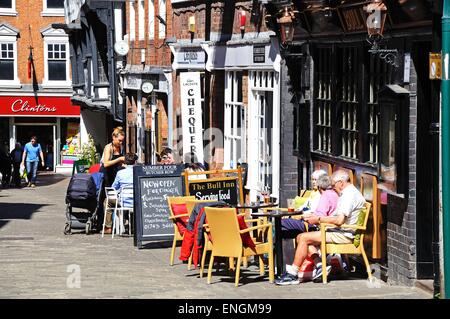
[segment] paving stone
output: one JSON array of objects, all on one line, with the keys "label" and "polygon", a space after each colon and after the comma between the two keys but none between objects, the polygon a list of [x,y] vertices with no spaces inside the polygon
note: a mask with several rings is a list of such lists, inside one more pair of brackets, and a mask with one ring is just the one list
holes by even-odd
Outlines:
[{"label": "paving stone", "polygon": [[[0,285],[0,298],[143,298],[212,299],[216,298],[235,299],[275,299],[358,298],[390,298],[394,299],[431,298],[432,296],[417,288],[392,286],[382,282],[375,288],[371,288],[365,279],[334,280],[326,285],[311,282],[293,286],[281,287],[268,283],[268,276],[259,277],[259,269],[253,265],[243,270],[239,288],[234,288],[234,275],[223,270],[218,273],[213,270],[212,283],[208,286],[205,272],[203,278],[199,278],[199,269],[188,270],[187,265],[177,261],[174,266],[169,266],[170,248],[135,249],[132,237],[116,237],[112,240],[110,235],[102,238],[100,234],[86,235],[82,232],[67,236],[63,234],[65,219],[65,193],[69,181],[68,177],[62,179],[58,176],[49,174],[39,177],[45,181],[45,186],[39,186],[35,189],[3,189],[0,194]],[[76,288],[75,281],[70,281],[73,270],[78,267],[80,271],[80,288]]]}]

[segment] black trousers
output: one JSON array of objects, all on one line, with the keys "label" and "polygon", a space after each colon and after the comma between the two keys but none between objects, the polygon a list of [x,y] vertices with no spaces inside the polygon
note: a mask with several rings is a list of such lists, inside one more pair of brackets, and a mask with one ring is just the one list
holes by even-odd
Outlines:
[{"label": "black trousers", "polygon": [[21,183],[20,172],[20,163],[13,163],[13,184],[18,187]]}]

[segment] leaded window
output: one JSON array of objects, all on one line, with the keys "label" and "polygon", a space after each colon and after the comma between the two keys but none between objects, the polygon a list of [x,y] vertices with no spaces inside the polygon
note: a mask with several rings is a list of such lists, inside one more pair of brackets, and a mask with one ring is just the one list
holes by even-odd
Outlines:
[{"label": "leaded window", "polygon": [[339,115],[340,121],[339,126],[340,134],[340,156],[347,157],[353,159],[358,159],[358,115],[360,103],[360,92],[358,89],[359,85],[358,66],[359,57],[358,53],[359,47],[344,47],[339,49],[338,60],[338,74],[340,74],[337,91],[339,95],[338,100],[340,113]]},{"label": "leaded window", "polygon": [[315,99],[316,111],[316,128],[317,140],[316,149],[323,152],[330,153],[332,152],[332,116],[333,102],[332,91],[333,93],[332,84],[332,52],[331,48],[323,48],[318,51],[316,66],[317,86]]}]

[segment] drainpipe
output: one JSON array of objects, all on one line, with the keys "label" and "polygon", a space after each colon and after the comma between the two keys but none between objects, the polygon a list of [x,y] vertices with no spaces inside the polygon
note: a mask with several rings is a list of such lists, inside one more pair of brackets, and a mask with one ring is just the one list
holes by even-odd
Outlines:
[{"label": "drainpipe", "polygon": [[444,298],[450,299],[450,126],[450,77],[449,73],[450,53],[450,0],[444,0],[442,22],[442,47],[443,71],[441,85],[441,112],[442,134],[441,140],[442,154],[442,200],[443,222],[443,246],[444,268]]}]

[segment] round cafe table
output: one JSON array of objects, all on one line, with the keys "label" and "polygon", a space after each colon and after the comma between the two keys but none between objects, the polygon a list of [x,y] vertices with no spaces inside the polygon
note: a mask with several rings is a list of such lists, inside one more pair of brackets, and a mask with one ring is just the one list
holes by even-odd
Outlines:
[{"label": "round cafe table", "polygon": [[276,271],[276,275],[281,276],[284,271],[283,253],[282,240],[281,219],[285,216],[289,216],[302,215],[304,211],[299,211],[289,212],[285,209],[275,209],[262,212],[256,212],[251,214],[252,216],[257,217],[270,217],[274,219],[275,229],[275,243],[276,267],[277,267]]},{"label": "round cafe table", "polygon": [[[235,206],[236,208],[240,210],[243,209],[251,209],[251,214],[258,213],[259,209],[273,208],[278,206],[278,204],[276,203],[272,203],[256,202],[258,203],[242,204],[244,205],[239,204]],[[253,233],[255,237],[256,236],[257,230],[256,229]],[[256,226],[256,223],[253,223],[254,226]]]}]

